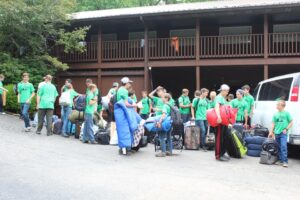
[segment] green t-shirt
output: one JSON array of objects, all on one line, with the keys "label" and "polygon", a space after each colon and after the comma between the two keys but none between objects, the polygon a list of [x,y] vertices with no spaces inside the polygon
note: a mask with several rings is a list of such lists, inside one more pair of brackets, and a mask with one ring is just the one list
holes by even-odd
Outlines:
[{"label": "green t-shirt", "polygon": [[171,106],[175,106],[175,101],[172,97],[169,102],[169,103]]},{"label": "green t-shirt", "polygon": [[292,118],[289,112],[285,111],[281,111],[283,112],[277,112],[273,117],[272,122],[275,124],[274,131],[275,134],[280,134],[284,131],[283,130],[287,128],[289,124],[292,120]]},{"label": "green t-shirt", "polygon": [[42,109],[54,109],[54,105],[56,98],[58,95],[58,93],[55,86],[54,85],[50,83],[45,83],[38,91],[38,96],[40,96],[40,101],[39,108]]},{"label": "green t-shirt", "polygon": [[163,104],[162,109],[162,113],[166,113],[167,116],[170,116],[171,109],[169,105],[167,104]]},{"label": "green t-shirt", "polygon": [[74,89],[70,89],[64,88],[64,90],[63,88],[64,92],[69,91],[70,93],[70,98],[71,102],[70,107],[73,107],[73,101],[76,96],[78,96],[78,94]]},{"label": "green t-shirt", "polygon": [[116,89],[115,88],[111,88],[108,93],[109,94],[112,96],[116,94]]},{"label": "green t-shirt", "polygon": [[161,98],[157,97],[153,97],[153,99],[152,99],[155,105],[156,113],[155,111],[156,115],[161,115],[162,113],[162,109],[164,104]]},{"label": "green t-shirt", "polygon": [[124,100],[128,100],[128,90],[124,87],[120,87],[118,91],[117,92],[117,101],[120,101],[121,99]]},{"label": "green t-shirt", "polygon": [[[99,91],[97,87],[96,90],[94,93],[94,97],[97,97],[98,99]],[[86,93],[86,94],[90,91],[89,88],[87,88]]]},{"label": "green t-shirt", "polygon": [[132,98],[133,102],[136,103],[137,103],[137,98],[135,94],[134,94]]},{"label": "green t-shirt", "polygon": [[94,104],[90,105],[90,100],[94,99],[95,95],[95,94],[89,91],[88,90],[86,97],[86,102],[85,113],[89,114],[93,114],[95,110],[95,105],[97,104]]},{"label": "green t-shirt", "polygon": [[151,101],[148,97],[146,97],[141,100],[143,107],[144,108],[142,108],[140,113],[143,114],[149,114],[150,113],[150,109]]},{"label": "green t-shirt", "polygon": [[248,114],[252,113],[251,112],[251,108],[254,104],[254,100],[253,96],[249,94],[250,95],[244,95],[243,99],[246,101],[247,105]]},{"label": "green t-shirt", "polygon": [[208,100],[205,98],[194,98],[193,101],[193,108],[194,108],[196,113],[195,114],[195,119],[198,120],[204,120],[208,119],[206,117],[206,113],[208,106]]},{"label": "green t-shirt", "polygon": [[26,102],[31,96],[34,92],[35,91],[33,85],[31,83],[27,82],[28,83],[21,82],[19,83],[18,84],[18,92],[20,96],[20,103],[26,103]]},{"label": "green t-shirt", "polygon": [[[185,106],[190,104],[191,103],[189,97],[187,96],[183,96],[183,95],[179,98],[178,102],[179,100],[179,105],[184,104],[182,105],[186,105]],[[181,108],[180,106],[180,113],[183,114],[190,114],[190,110],[189,106],[188,108]]]},{"label": "green t-shirt", "polygon": [[233,108],[237,108],[238,110],[237,116],[236,120],[239,121],[243,121],[245,118],[245,111],[247,111],[248,106],[247,102],[243,99],[237,99],[237,98],[233,100],[230,103],[231,107]]},{"label": "green t-shirt", "polygon": [[215,98],[214,100],[210,100],[208,104],[208,109],[215,108],[216,102]]},{"label": "green t-shirt", "polygon": [[228,103],[224,97],[220,94],[218,96],[217,94],[215,101],[215,105],[217,103],[221,105],[227,105]]},{"label": "green t-shirt", "polygon": [[[4,94],[3,93],[3,89],[0,89],[0,95]],[[3,87],[3,84],[1,80],[0,83],[0,87]]]}]

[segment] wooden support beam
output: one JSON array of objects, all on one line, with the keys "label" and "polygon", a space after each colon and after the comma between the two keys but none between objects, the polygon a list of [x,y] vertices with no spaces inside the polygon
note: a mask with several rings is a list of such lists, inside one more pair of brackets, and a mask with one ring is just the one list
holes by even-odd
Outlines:
[{"label": "wooden support beam", "polygon": [[149,47],[149,31],[147,26],[145,23],[144,32],[144,89],[147,90],[149,89],[149,69],[148,71],[149,63],[149,51],[148,53]]},{"label": "wooden support beam", "polygon": [[97,48],[97,60],[98,64],[101,64],[102,62],[102,33],[100,25],[98,29],[98,33]]},{"label": "wooden support beam", "polygon": [[196,66],[196,89],[199,90],[200,90],[201,86],[200,88],[201,75],[200,68],[201,70],[200,66]]},{"label": "wooden support beam", "polygon": [[196,20],[196,60],[199,61],[200,59],[200,20],[198,17]]},{"label": "wooden support beam", "polygon": [[99,69],[97,71],[97,85],[99,89],[101,88],[102,80],[101,81],[102,76],[102,74],[101,76],[102,71],[103,70]]},{"label": "wooden support beam", "polygon": [[264,65],[264,80],[268,79],[269,77],[269,66],[268,65]]},{"label": "wooden support beam", "polygon": [[269,43],[269,30],[268,15],[266,14],[264,14],[264,58],[267,59],[269,54],[269,45],[268,47]]}]

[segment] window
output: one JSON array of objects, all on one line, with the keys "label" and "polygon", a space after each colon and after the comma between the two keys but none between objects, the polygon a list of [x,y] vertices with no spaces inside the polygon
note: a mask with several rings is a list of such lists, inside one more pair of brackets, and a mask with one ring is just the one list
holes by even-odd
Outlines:
[{"label": "window", "polygon": [[265,83],[261,86],[259,97],[259,100],[262,101],[275,101],[280,99],[287,100],[285,101],[289,100],[290,90],[293,79],[294,78],[285,78],[287,79],[282,79]]},{"label": "window", "polygon": [[[128,37],[129,40],[140,40],[140,45],[138,46],[143,47],[144,47],[144,32],[129,32]],[[157,36],[157,35],[156,31],[149,31],[148,34],[149,39],[151,39],[156,38]],[[149,46],[152,47],[155,45],[155,41],[151,42],[151,40],[149,42]],[[135,48],[137,48],[138,47],[136,43],[132,43],[130,47]]]},{"label": "window", "polygon": [[170,35],[171,39],[173,37],[177,37],[179,38],[180,46],[195,46],[195,39],[186,39],[188,40],[180,39],[181,38],[195,38],[196,36],[196,30],[194,29],[180,29],[176,30],[170,30]]},{"label": "window", "polygon": [[277,25],[273,25],[273,33],[289,33],[291,34],[274,34],[273,37],[273,42],[296,42],[300,41],[300,34],[296,34],[298,35],[296,36],[291,33],[298,33],[300,32],[300,24],[275,24]]},{"label": "window", "polygon": [[221,37],[219,40],[219,44],[234,44],[247,43],[251,43],[252,26],[235,26],[233,27],[220,27],[219,30],[219,36],[229,36],[227,37]]},{"label": "window", "polygon": [[257,99],[258,91],[260,87],[260,85],[258,85],[254,90],[253,96],[256,102]]}]

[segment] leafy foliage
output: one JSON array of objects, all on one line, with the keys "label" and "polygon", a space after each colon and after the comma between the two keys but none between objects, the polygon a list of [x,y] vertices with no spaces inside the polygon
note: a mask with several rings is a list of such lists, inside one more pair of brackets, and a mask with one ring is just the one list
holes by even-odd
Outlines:
[{"label": "leafy foliage", "polygon": [[53,75],[59,70],[64,70],[68,69],[68,65],[61,62],[56,58],[51,56],[51,51],[55,45],[60,45],[64,47],[65,52],[76,51],[85,52],[85,47],[79,44],[80,41],[84,40],[89,27],[79,28],[73,31],[65,31],[70,24],[67,14],[72,12],[75,7],[75,0],[44,0],[40,1],[34,0],[2,0],[0,6],[0,72],[7,76],[6,83],[14,83],[20,81],[22,72],[28,72],[31,76],[31,80],[35,85],[40,81],[44,75],[49,74]]}]

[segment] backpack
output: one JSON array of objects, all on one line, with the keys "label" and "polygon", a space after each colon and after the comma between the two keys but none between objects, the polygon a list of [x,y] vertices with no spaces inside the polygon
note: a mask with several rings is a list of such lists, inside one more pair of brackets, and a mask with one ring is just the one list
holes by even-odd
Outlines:
[{"label": "backpack", "polygon": [[74,103],[75,110],[80,111],[85,111],[86,103],[86,96],[84,95],[79,95],[79,96],[75,98]]},{"label": "backpack", "polygon": [[179,109],[175,106],[173,106],[169,104],[168,105],[171,109],[170,115],[171,115],[172,124],[176,126],[179,126],[183,124],[183,119],[182,121],[181,115]]},{"label": "backpack", "polygon": [[71,100],[70,91],[66,91],[62,93],[60,98],[59,99],[59,105],[63,106],[67,106],[71,105]]},{"label": "backpack", "polygon": [[102,98],[100,90],[98,93],[98,103],[97,101],[98,105],[102,104]]}]

